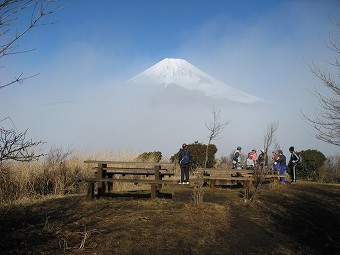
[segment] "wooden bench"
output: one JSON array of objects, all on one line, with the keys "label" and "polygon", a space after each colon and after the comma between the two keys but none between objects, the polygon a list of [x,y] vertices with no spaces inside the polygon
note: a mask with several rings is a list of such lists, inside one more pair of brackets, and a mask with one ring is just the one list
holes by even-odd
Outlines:
[{"label": "wooden bench", "polygon": [[[87,196],[88,199],[94,199],[95,184],[97,184],[97,198],[101,197],[106,191],[112,191],[112,184],[115,182],[121,183],[121,182],[138,184],[139,183],[149,184],[151,187],[151,198],[153,199],[157,197],[162,186],[165,185],[169,185],[177,183],[175,180],[162,180],[165,176],[169,177],[174,176],[174,172],[167,169],[161,168],[164,166],[172,167],[174,169],[174,164],[169,163],[147,162],[134,162],[112,161],[94,161],[85,161],[85,163],[93,164],[97,164],[97,166],[91,169],[95,170],[94,177],[75,177],[75,181],[82,181],[88,183]],[[154,179],[146,178],[153,175]]]},{"label": "wooden bench", "polygon": [[[79,177],[75,177],[74,180],[77,181],[83,181],[88,183],[87,196],[88,199],[93,199],[95,196],[94,189],[95,191],[95,184],[98,183],[103,182],[107,183],[122,182],[126,183],[143,184],[150,184],[151,186],[151,199],[156,199],[159,193],[159,189],[157,189],[157,185],[170,185],[177,184],[177,181],[173,180],[161,180],[139,179],[111,179],[103,178]],[[99,197],[103,195],[103,191],[102,193],[97,195],[97,197]]]},{"label": "wooden bench", "polygon": [[277,171],[269,170],[240,170],[236,169],[230,170],[232,169],[212,168],[198,168],[195,172],[197,178],[202,178],[205,183],[210,182],[210,187],[214,189],[217,183],[224,183],[228,182],[233,185],[236,184],[240,184],[247,188],[252,188],[255,182],[259,183],[265,180],[269,180],[271,186],[278,185],[280,177],[286,177],[286,175],[280,175]]}]

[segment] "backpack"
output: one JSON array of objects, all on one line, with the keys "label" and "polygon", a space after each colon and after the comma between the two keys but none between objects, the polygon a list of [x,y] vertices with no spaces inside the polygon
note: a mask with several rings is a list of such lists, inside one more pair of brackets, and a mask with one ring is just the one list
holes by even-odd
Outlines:
[{"label": "backpack", "polygon": [[232,159],[237,162],[239,157],[239,151],[235,151],[235,152]]},{"label": "backpack", "polygon": [[184,164],[184,165],[188,164],[190,159],[188,153],[188,151],[184,150],[182,150],[181,153],[182,153],[182,157],[180,161],[180,164]]},{"label": "backpack", "polygon": [[302,157],[299,153],[295,152],[294,151],[293,156],[296,156],[297,158],[297,162],[295,163],[300,164],[301,164],[302,160]]},{"label": "backpack", "polygon": [[298,159],[297,164],[301,164],[302,162],[302,156],[300,154],[296,153],[298,157]]}]

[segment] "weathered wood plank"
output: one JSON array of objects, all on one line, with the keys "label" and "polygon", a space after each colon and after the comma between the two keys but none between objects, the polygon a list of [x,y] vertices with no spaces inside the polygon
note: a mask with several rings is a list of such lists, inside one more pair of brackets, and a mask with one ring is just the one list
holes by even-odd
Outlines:
[{"label": "weathered wood plank", "polygon": [[[123,166],[119,167],[106,167],[103,169],[109,171],[113,170],[130,171],[154,171],[154,168],[150,167],[126,167]],[[164,168],[161,168],[160,171],[168,172],[168,169]],[[96,170],[98,169],[98,167],[94,167],[91,169]]]},{"label": "weathered wood plank", "polygon": [[104,178],[86,177],[74,177],[75,182],[76,181],[95,182],[118,182],[138,183],[155,184],[177,184],[177,180],[163,180],[145,179],[129,179],[123,178],[125,179]]},{"label": "weathered wood plank", "polygon": [[[107,176],[110,176],[108,177],[115,175],[124,175],[122,176],[129,175],[141,175],[150,176],[148,175],[152,176],[155,175],[155,172],[126,172],[123,171],[119,172],[107,172]],[[162,176],[174,176],[174,173],[168,173],[164,172],[166,173],[159,173],[161,177]]]},{"label": "weathered wood plank", "polygon": [[103,161],[91,160],[87,160],[83,162],[86,163],[100,164],[104,164],[123,165],[128,165],[145,166],[175,166],[175,164],[173,163],[152,162],[134,162],[116,161]]}]

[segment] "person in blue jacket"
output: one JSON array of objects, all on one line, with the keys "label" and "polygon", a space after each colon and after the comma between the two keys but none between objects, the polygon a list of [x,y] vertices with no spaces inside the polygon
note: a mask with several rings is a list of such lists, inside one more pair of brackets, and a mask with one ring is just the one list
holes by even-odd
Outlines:
[{"label": "person in blue jacket", "polygon": [[[286,162],[286,157],[283,153],[282,150],[278,150],[278,158],[275,162],[275,164],[278,168],[279,169],[279,173],[280,175],[284,175],[286,172],[286,167],[287,169]],[[285,184],[285,177],[280,177],[280,182],[283,184]]]},{"label": "person in blue jacket", "polygon": [[178,154],[179,162],[181,170],[181,178],[179,182],[181,184],[189,184],[189,169],[190,155],[186,148],[187,146],[187,144],[183,143],[182,147],[180,150]]}]

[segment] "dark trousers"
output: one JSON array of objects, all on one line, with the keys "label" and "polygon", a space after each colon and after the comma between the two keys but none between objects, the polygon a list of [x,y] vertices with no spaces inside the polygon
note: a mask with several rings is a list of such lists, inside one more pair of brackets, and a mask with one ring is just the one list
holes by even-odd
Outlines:
[{"label": "dark trousers", "polygon": [[290,173],[291,175],[291,180],[292,182],[296,182],[296,164],[292,164]]},{"label": "dark trousers", "polygon": [[183,163],[181,166],[180,164],[181,170],[181,182],[189,182],[189,168],[188,164],[184,165]]}]

